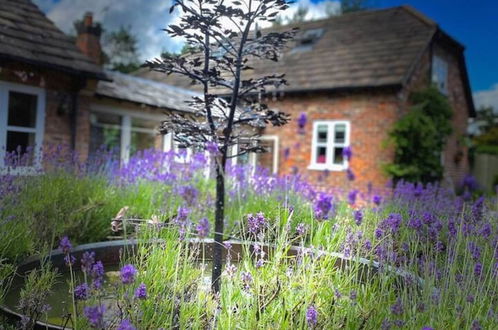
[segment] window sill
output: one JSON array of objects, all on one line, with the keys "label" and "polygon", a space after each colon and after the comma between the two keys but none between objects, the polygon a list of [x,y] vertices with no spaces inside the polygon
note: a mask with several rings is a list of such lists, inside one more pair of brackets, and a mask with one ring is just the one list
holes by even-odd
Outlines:
[{"label": "window sill", "polygon": [[307,168],[308,170],[327,171],[325,170],[332,171],[338,171],[336,172],[344,171],[348,168],[347,167],[346,165],[324,165],[314,164],[310,164]]},{"label": "window sill", "polygon": [[28,176],[37,175],[43,173],[43,169],[39,166],[21,166],[13,168],[11,167],[0,166],[0,175],[7,175],[24,176]]}]

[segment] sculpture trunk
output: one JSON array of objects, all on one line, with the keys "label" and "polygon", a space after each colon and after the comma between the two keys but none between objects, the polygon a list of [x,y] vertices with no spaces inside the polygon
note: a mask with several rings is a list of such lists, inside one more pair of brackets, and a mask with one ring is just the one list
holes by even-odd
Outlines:
[{"label": "sculpture trunk", "polygon": [[212,291],[216,293],[220,290],[222,267],[223,240],[224,224],[225,187],[225,176],[226,152],[224,152],[222,156],[216,162],[216,197],[215,220],[215,233],[214,238],[215,242],[213,250],[212,286]]}]

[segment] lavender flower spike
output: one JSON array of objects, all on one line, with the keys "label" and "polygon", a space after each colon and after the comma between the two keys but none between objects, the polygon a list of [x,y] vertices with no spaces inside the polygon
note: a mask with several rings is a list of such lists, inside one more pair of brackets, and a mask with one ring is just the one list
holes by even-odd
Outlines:
[{"label": "lavender flower spike", "polygon": [[89,296],[89,293],[90,289],[86,283],[84,283],[82,284],[77,286],[74,290],[74,296],[75,300],[87,300]]},{"label": "lavender flower spike", "polygon": [[200,218],[198,225],[196,226],[196,230],[199,238],[203,239],[204,238],[208,236],[210,229],[210,224],[208,219],[206,218],[202,218],[201,220]]},{"label": "lavender flower spike", "polygon": [[147,297],[147,292],[146,285],[143,283],[141,283],[135,291],[135,298],[142,300],[146,299]]},{"label": "lavender flower spike", "polygon": [[121,280],[123,284],[129,284],[133,283],[135,279],[135,275],[137,274],[137,270],[136,269],[133,265],[129,264],[123,266],[120,271]]},{"label": "lavender flower spike", "polygon": [[117,329],[118,330],[136,330],[136,326],[135,328],[130,321],[126,319],[125,319],[123,320],[122,320]]},{"label": "lavender flower spike", "polygon": [[314,305],[310,305],[307,310],[306,314],[306,318],[307,322],[310,327],[314,327],[317,323],[318,313]]},{"label": "lavender flower spike", "polygon": [[104,306],[100,305],[99,305],[91,307],[92,306],[86,307],[85,307],[83,312],[89,323],[92,328],[100,329],[105,327],[104,316],[105,310]]},{"label": "lavender flower spike", "polygon": [[70,251],[72,249],[72,245],[70,241],[67,236],[65,236],[60,240],[59,247],[66,256]]}]

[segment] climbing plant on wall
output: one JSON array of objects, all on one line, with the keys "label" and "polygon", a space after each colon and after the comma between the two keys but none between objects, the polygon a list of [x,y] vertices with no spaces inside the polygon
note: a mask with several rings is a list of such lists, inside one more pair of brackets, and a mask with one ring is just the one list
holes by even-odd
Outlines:
[{"label": "climbing plant on wall", "polygon": [[385,169],[388,175],[395,181],[401,180],[427,183],[441,180],[443,176],[443,168],[441,156],[447,138],[452,132],[451,118],[453,113],[446,96],[440,93],[436,87],[430,87],[413,93],[410,97],[410,102],[413,106],[394,125],[389,134],[389,142],[394,148],[394,159],[392,163],[386,164]]}]

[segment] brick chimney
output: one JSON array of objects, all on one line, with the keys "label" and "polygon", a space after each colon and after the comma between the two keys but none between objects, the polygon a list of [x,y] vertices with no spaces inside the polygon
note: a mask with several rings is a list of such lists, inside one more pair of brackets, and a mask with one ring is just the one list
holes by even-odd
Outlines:
[{"label": "brick chimney", "polygon": [[102,33],[102,29],[100,23],[93,23],[93,15],[91,12],[87,12],[84,17],[82,21],[78,21],[74,24],[77,34],[76,45],[83,53],[89,57],[95,62],[100,65],[102,64],[102,51],[100,43],[100,37]]}]

